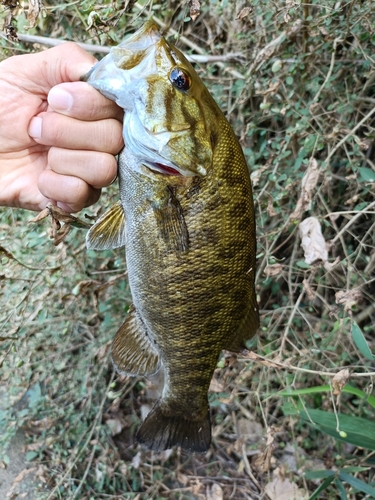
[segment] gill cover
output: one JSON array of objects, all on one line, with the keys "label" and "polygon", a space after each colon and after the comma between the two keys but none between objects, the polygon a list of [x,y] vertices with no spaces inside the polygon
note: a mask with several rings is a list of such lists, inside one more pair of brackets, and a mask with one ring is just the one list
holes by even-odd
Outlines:
[{"label": "gill cover", "polygon": [[161,172],[165,173],[160,166],[164,165],[185,176],[205,176],[212,165],[212,147],[201,101],[201,91],[204,87],[194,69],[182,54],[162,37],[155,22],[149,21],[136,33],[116,47],[87,74],[85,79],[105,96],[114,101],[125,111],[123,133],[125,144],[138,159],[139,163]]}]

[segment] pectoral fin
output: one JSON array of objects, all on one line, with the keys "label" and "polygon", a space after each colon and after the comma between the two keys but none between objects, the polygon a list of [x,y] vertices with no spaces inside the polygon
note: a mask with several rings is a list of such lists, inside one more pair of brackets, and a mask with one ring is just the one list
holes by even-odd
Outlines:
[{"label": "pectoral fin", "polygon": [[162,238],[168,247],[173,251],[180,253],[188,251],[189,243],[189,238],[188,231],[181,206],[172,189],[173,188],[167,187],[167,196],[162,205],[156,204],[153,205],[154,212],[158,227]]},{"label": "pectoral fin", "polygon": [[86,245],[88,249],[103,250],[117,248],[125,245],[125,215],[120,200],[101,216],[90,229],[86,236]]},{"label": "pectoral fin", "polygon": [[145,326],[135,308],[132,307],[124,323],[117,333],[112,345],[112,359],[117,371],[123,374],[132,375],[140,375],[144,376],[154,374],[160,367],[160,362],[158,353],[153,342],[148,334]]}]

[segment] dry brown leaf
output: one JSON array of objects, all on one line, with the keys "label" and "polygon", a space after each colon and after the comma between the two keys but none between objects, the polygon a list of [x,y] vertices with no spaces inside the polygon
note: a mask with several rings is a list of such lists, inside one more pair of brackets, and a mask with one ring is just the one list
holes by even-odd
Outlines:
[{"label": "dry brown leaf", "polygon": [[190,16],[193,21],[195,21],[200,14],[200,1],[198,0],[190,0]]},{"label": "dry brown leaf", "polygon": [[315,299],[315,294],[309,283],[307,279],[304,279],[302,283],[303,285],[304,290],[305,290],[309,300],[314,301]]},{"label": "dry brown leaf", "polygon": [[274,199],[270,198],[268,200],[267,210],[267,214],[271,217],[273,217],[277,215],[277,213],[274,208],[273,205],[273,200]]},{"label": "dry brown leaf", "polygon": [[223,500],[224,496],[223,495],[223,491],[221,487],[218,483],[214,483],[210,486],[212,487],[207,486],[206,493],[206,500]]},{"label": "dry brown leaf", "polygon": [[334,395],[339,395],[344,387],[348,381],[350,376],[350,373],[348,369],[345,369],[341,370],[334,376],[332,380],[333,392]]},{"label": "dry brown leaf", "polygon": [[214,378],[212,378],[209,389],[210,392],[215,392],[217,393],[224,392],[224,388],[225,389],[223,384]]},{"label": "dry brown leaf", "polygon": [[32,473],[38,469],[36,467],[32,467],[34,468],[25,469],[19,473],[16,477],[13,482],[13,485],[22,481],[28,474]]},{"label": "dry brown leaf", "polygon": [[261,440],[264,434],[264,430],[263,427],[260,423],[253,419],[243,418],[239,418],[237,422],[237,426],[239,435],[239,437],[252,442],[257,442]]},{"label": "dry brown leaf", "polygon": [[310,210],[311,207],[312,193],[316,186],[319,179],[320,174],[321,170],[318,165],[318,162],[312,157],[309,162],[308,167],[303,178],[301,182],[301,194],[297,202],[296,208],[293,212],[290,217],[293,219],[299,219],[306,210]]},{"label": "dry brown leaf", "polygon": [[265,165],[254,171],[251,174],[251,180],[253,187],[257,186],[259,184],[261,176],[262,173],[268,169],[268,165]]},{"label": "dry brown leaf", "polygon": [[272,264],[265,267],[264,272],[264,273],[267,277],[274,276],[275,276],[281,273],[283,269],[284,266],[281,264],[275,263],[277,264]]},{"label": "dry brown leaf", "polygon": [[274,449],[274,432],[277,430],[272,426],[267,428],[267,434],[266,447],[264,451],[259,455],[254,458],[252,462],[253,465],[259,472],[264,473],[269,471],[271,467],[271,463]]},{"label": "dry brown leaf", "polygon": [[276,81],[272,81],[269,83],[269,87],[265,90],[258,90],[254,93],[257,95],[261,95],[266,96],[275,94],[278,90],[279,87],[281,83],[282,82],[278,80]]},{"label": "dry brown leaf", "polygon": [[189,480],[188,476],[184,474],[179,471],[177,473],[177,478],[178,482],[182,484],[185,488],[186,487],[189,481]]},{"label": "dry brown leaf", "polygon": [[36,223],[42,220],[47,217],[50,213],[49,209],[47,208],[45,208],[35,217],[29,220],[28,223]]},{"label": "dry brown leaf", "polygon": [[236,20],[241,20],[248,16],[252,10],[252,8],[251,6],[247,6],[247,7],[242,8],[240,12],[237,15]]},{"label": "dry brown leaf", "polygon": [[249,359],[253,361],[261,363],[262,365],[274,368],[279,368],[283,366],[275,362],[267,360],[264,358],[251,351],[248,352],[243,354],[242,357],[246,359]]},{"label": "dry brown leaf", "polygon": [[303,500],[308,498],[308,494],[303,490],[298,487],[295,483],[293,483],[287,478],[284,479],[276,474],[277,468],[274,473],[275,478],[269,483],[265,487],[265,492],[268,496],[270,500]]},{"label": "dry brown leaf", "polygon": [[123,428],[123,424],[121,421],[121,420],[114,418],[115,419],[110,419],[106,420],[106,426],[107,424],[111,432],[112,436],[115,436],[121,433]]},{"label": "dry brown leaf", "polygon": [[29,26],[25,27],[25,29],[30,29],[35,27],[38,17],[42,8],[43,8],[43,4],[42,0],[29,0],[28,5],[27,19],[30,24]]},{"label": "dry brown leaf", "polygon": [[345,311],[349,312],[352,310],[353,306],[357,304],[360,299],[362,295],[360,289],[356,288],[353,288],[355,289],[344,291],[340,291],[336,292],[335,296],[337,305],[338,304],[343,304],[344,308]]},{"label": "dry brown leaf", "polygon": [[193,479],[191,483],[191,491],[193,495],[199,495],[200,492],[204,486],[202,482],[198,479]]},{"label": "dry brown leaf", "polygon": [[322,233],[319,221],[314,217],[309,217],[300,223],[299,228],[301,240],[301,245],[304,251],[306,263],[310,264],[320,259],[324,262],[328,262],[328,253],[325,240]]}]

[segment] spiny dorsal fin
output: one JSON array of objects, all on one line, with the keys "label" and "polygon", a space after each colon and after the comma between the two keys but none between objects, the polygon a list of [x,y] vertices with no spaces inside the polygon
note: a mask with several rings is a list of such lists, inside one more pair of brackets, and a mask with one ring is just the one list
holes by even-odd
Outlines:
[{"label": "spiny dorsal fin", "polygon": [[124,323],[117,333],[112,345],[112,359],[117,371],[123,374],[132,375],[140,375],[144,376],[154,374],[160,367],[160,362],[158,353],[153,343],[148,334],[145,326],[135,308],[132,306]]},{"label": "spiny dorsal fin", "polygon": [[101,216],[89,230],[86,236],[86,245],[88,249],[103,250],[117,248],[125,245],[125,215],[120,201],[119,201],[114,205]]}]

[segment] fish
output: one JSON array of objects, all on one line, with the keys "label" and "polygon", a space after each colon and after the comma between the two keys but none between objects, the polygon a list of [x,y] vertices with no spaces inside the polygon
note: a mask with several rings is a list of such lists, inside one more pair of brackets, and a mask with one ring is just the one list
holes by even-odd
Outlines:
[{"label": "fish", "polygon": [[87,233],[87,248],[99,250],[124,247],[132,302],[125,320],[114,338],[111,354],[114,366],[120,374],[147,377],[164,368],[164,384],[162,393],[138,430],[137,439],[141,445],[157,452],[178,446],[189,452],[205,453],[211,444],[211,428],[208,389],[222,349],[240,353],[246,349],[246,342],[254,336],[260,322],[255,287],[256,234],[253,198],[249,172],[241,147],[227,120],[193,67],[179,49],[167,41],[154,21],[150,20],[95,65],[83,79],[108,98],[113,100],[124,110],[123,133],[125,146],[119,155],[118,168],[120,200],[99,218]]}]

